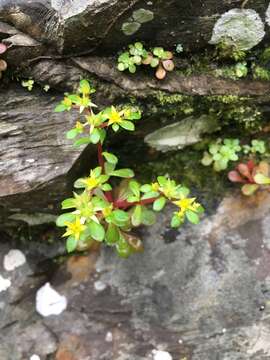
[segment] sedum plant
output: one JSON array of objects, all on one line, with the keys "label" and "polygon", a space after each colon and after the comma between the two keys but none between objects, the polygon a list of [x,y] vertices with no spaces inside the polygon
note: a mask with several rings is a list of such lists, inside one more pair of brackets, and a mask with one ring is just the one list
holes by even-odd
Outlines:
[{"label": "sedum plant", "polygon": [[118,70],[123,71],[127,70],[131,73],[136,73],[137,66],[144,65],[148,65],[151,67],[156,69],[155,76],[160,80],[164,79],[167,73],[168,72],[173,71],[175,66],[173,60],[173,55],[171,51],[166,51],[161,47],[156,47],[151,50],[146,50],[141,42],[137,42],[133,45],[129,45],[129,50],[122,53],[118,58]]},{"label": "sedum plant", "polygon": [[241,150],[241,146],[239,144],[239,139],[224,139],[223,141],[219,139],[214,142],[209,144],[209,150],[204,152],[204,155],[201,162],[204,166],[208,166],[213,164],[214,170],[218,172],[227,169],[229,161],[238,161],[238,154]]},{"label": "sedum plant", "polygon": [[73,140],[76,147],[85,144],[94,144],[97,148],[97,166],[91,170],[88,176],[75,180],[73,197],[66,199],[62,202],[62,208],[65,212],[57,218],[57,225],[66,229],[63,236],[67,238],[66,245],[68,252],[88,249],[96,242],[101,242],[114,248],[121,257],[128,257],[132,252],[142,251],[142,241],[131,233],[132,229],[142,225],[152,225],[155,221],[155,213],[160,211],[169,203],[173,204],[176,209],[171,220],[171,227],[178,228],[187,220],[195,225],[199,222],[203,209],[194,197],[189,197],[189,189],[171,179],[167,176],[158,176],[155,182],[148,184],[142,184],[134,179],[134,172],[128,168],[119,168],[117,156],[104,149],[107,134],[110,129],[114,132],[121,130],[134,131],[136,122],[141,118],[141,112],[135,107],[117,108],[113,106],[104,109],[98,112],[97,107],[91,100],[91,94],[95,92],[86,80],[82,80],[77,94],[67,94],[54,111],[58,112],[69,111],[73,109],[78,110],[80,118],[72,129],[67,132],[67,138]]},{"label": "sedum plant", "polygon": [[247,196],[254,194],[257,190],[262,189],[269,188],[270,182],[270,178],[269,176],[270,172],[269,165],[266,161],[261,161],[257,166],[251,159],[246,163],[241,163],[236,166],[235,170],[233,170],[228,173],[228,177],[231,182],[243,184],[241,188],[242,193]]},{"label": "sedum plant", "polygon": [[254,155],[258,154],[261,155],[266,153],[266,146],[264,141],[262,140],[253,139],[250,145],[240,145],[239,139],[217,139],[216,141],[209,144],[208,151],[205,151],[201,162],[204,166],[208,166],[213,164],[214,170],[218,172],[227,169],[230,161],[235,161],[239,160],[239,154],[242,150],[243,154]]}]

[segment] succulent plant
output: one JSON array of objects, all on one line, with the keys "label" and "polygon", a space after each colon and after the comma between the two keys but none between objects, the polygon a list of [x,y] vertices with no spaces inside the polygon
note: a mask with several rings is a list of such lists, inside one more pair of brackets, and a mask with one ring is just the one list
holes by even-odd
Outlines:
[{"label": "succulent plant", "polygon": [[268,187],[269,189],[270,181],[269,173],[270,168],[268,163],[264,161],[260,162],[257,166],[251,159],[246,163],[241,163],[236,166],[235,170],[229,172],[228,177],[231,182],[244,184],[241,189],[242,193],[247,196],[254,194],[258,189]]},{"label": "succulent plant", "polygon": [[124,71],[128,69],[130,73],[136,73],[136,67],[142,65],[149,65],[153,68],[156,68],[155,76],[160,80],[165,78],[167,72],[173,71],[175,66],[173,60],[172,61],[173,56],[172,52],[166,51],[161,47],[155,47],[152,51],[148,51],[144,48],[142,43],[137,42],[133,45],[129,45],[129,50],[121,54],[118,58],[118,71]]}]

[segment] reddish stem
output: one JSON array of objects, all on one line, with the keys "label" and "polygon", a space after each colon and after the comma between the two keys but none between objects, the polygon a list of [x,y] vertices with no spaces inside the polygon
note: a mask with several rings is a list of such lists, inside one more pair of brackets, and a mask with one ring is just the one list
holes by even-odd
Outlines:
[{"label": "reddish stem", "polygon": [[123,200],[119,199],[114,202],[114,207],[120,209],[124,209],[124,210],[130,207],[137,205],[144,205],[151,204],[158,198],[156,197],[154,198],[152,198],[141,200],[137,202],[133,202],[131,203],[126,200]]},{"label": "reddish stem", "polygon": [[98,162],[101,168],[102,168],[102,172],[104,173],[104,159],[102,153],[103,151],[101,142],[100,141],[97,145],[98,157]]}]

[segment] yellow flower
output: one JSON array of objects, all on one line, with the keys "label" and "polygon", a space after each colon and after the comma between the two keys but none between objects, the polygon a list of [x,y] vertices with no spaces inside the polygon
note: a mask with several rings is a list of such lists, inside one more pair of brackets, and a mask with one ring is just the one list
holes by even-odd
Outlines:
[{"label": "yellow flower", "polygon": [[177,201],[174,201],[173,203],[180,208],[178,215],[179,217],[183,217],[188,209],[189,210],[196,212],[200,206],[201,205],[195,202],[196,198],[184,198]]},{"label": "yellow flower", "polygon": [[159,184],[156,182],[151,184],[152,191],[157,192],[159,189]]},{"label": "yellow flower", "polygon": [[112,206],[109,206],[107,207],[102,210],[102,213],[104,217],[108,217],[110,215],[112,211]]},{"label": "yellow flower", "polygon": [[110,112],[108,125],[114,124],[118,124],[122,122],[121,113],[116,110],[114,106],[111,107],[111,112]]},{"label": "yellow flower", "polygon": [[87,189],[90,190],[94,189],[95,188],[99,185],[99,180],[95,178],[90,176],[90,177],[83,179],[82,182],[83,183],[85,184]]},{"label": "yellow flower", "polygon": [[76,240],[79,240],[81,234],[86,228],[86,226],[82,224],[80,218],[78,217],[76,217],[75,222],[69,222],[67,221],[64,223],[67,227],[66,231],[63,236],[74,236]]},{"label": "yellow flower", "polygon": [[75,127],[77,130],[82,131],[83,129],[83,124],[79,121],[77,121]]},{"label": "yellow flower", "polygon": [[70,108],[72,106],[72,102],[69,98],[65,97],[63,101],[63,103],[66,107]]}]

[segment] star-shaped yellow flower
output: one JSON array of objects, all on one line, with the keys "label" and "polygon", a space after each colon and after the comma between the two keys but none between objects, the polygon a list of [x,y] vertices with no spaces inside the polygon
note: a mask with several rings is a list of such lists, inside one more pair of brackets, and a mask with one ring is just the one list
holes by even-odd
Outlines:
[{"label": "star-shaped yellow flower", "polygon": [[74,222],[70,222],[66,221],[65,224],[67,227],[66,231],[63,236],[74,236],[76,240],[79,240],[81,234],[86,228],[86,226],[81,223],[80,217],[76,217],[75,221]]},{"label": "star-shaped yellow flower", "polygon": [[111,112],[110,112],[108,125],[115,124],[120,124],[123,120],[121,116],[122,114],[116,110],[116,109],[113,105],[111,108]]},{"label": "star-shaped yellow flower", "polygon": [[173,202],[174,204],[180,208],[180,209],[177,216],[182,217],[185,215],[186,211],[190,210],[196,212],[198,212],[197,211],[199,207],[201,205],[195,202],[196,198],[184,198]]}]

